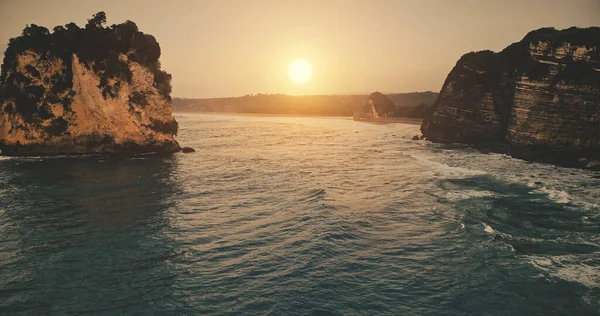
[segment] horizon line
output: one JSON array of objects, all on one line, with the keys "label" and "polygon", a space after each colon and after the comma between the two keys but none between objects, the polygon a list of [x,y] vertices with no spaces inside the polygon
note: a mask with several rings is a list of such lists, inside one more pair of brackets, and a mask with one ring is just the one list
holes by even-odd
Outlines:
[{"label": "horizon line", "polygon": [[398,94],[424,93],[440,93],[430,90],[423,91],[399,92],[383,92],[379,91],[367,92],[345,93],[321,94],[296,94],[274,93],[261,93],[249,94],[233,96],[205,97],[196,97],[178,96],[174,96],[171,98],[184,99],[210,99],[233,98],[238,98],[251,96],[264,95],[274,96],[274,95],[297,96],[342,96],[365,95],[369,95],[375,92],[379,92],[385,95]]}]

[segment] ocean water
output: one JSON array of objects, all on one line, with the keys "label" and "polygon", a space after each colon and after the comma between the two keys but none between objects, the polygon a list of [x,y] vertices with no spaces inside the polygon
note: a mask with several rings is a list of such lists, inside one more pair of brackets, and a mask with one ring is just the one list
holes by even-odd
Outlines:
[{"label": "ocean water", "polygon": [[495,153],[482,153],[463,146],[449,146],[409,140],[419,131],[416,125],[363,123],[341,118],[311,118],[197,115],[177,115],[180,125],[179,143],[196,148],[197,153],[162,157],[121,158],[101,156],[38,158],[0,158],[0,315],[84,314],[91,315],[457,315],[600,315],[600,173],[526,162]]}]

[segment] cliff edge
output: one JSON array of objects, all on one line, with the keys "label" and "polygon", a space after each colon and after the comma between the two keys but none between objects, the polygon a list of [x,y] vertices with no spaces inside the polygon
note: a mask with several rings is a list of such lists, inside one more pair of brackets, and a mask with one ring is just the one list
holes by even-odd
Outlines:
[{"label": "cliff edge", "polygon": [[515,43],[498,53],[489,51],[473,52],[462,56],[448,76],[436,101],[428,111],[421,127],[422,134],[431,141],[447,143],[490,144],[501,145],[506,152],[514,157],[530,160],[575,165],[580,158],[600,160],[600,28],[573,28],[558,30],[551,28],[543,28],[529,33],[519,42]]},{"label": "cliff edge", "polygon": [[171,75],[161,70],[159,59],[161,53],[159,45],[153,36],[140,32],[135,23],[130,21],[105,28],[106,16],[102,11],[92,17],[83,29],[72,23],[49,30],[33,24],[26,27],[21,36],[11,39],[5,54],[0,75],[0,149],[3,155],[46,155],[112,153],[170,153],[182,150],[173,136],[177,134],[178,124],[171,114]]}]

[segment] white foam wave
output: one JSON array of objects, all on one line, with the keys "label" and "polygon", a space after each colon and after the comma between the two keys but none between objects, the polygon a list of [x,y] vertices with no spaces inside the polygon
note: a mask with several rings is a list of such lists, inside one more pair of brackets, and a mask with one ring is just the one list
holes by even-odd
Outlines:
[{"label": "white foam wave", "polygon": [[0,155],[0,160],[8,160],[27,161],[36,160],[53,159],[70,158],[77,157],[77,158],[94,156],[94,154],[90,154],[88,155],[65,155],[43,156],[4,156]]},{"label": "white foam wave", "polygon": [[558,189],[543,187],[536,189],[529,193],[534,194],[546,194],[550,200],[560,204],[567,204],[571,202],[571,196],[566,192]]},{"label": "white foam wave", "polygon": [[484,231],[489,234],[494,234],[495,232],[495,230],[489,225],[485,223],[482,223],[484,227]]},{"label": "white foam wave", "polygon": [[585,261],[585,255],[561,255],[563,256],[541,257],[531,257],[530,260],[532,266],[537,269],[545,272],[552,277],[567,281],[581,284],[589,288],[600,288],[600,267],[588,265]]},{"label": "white foam wave", "polygon": [[421,155],[411,154],[410,157],[417,160],[430,167],[433,167],[431,171],[428,171],[428,176],[438,176],[438,173],[443,173],[444,178],[461,178],[465,176],[483,175],[488,173],[482,170],[470,169],[464,167],[452,166],[430,160],[426,157]]},{"label": "white foam wave", "polygon": [[472,198],[487,197],[494,196],[497,194],[493,192],[481,190],[482,191],[472,190],[465,190],[461,191],[456,191],[448,192],[445,196],[445,198],[451,201],[455,201],[464,200]]}]

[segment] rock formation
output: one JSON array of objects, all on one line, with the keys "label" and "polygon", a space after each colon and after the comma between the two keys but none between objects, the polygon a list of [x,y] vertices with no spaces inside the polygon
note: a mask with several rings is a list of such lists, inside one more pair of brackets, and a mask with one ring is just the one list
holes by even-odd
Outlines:
[{"label": "rock formation", "polygon": [[571,164],[581,157],[596,159],[600,158],[600,27],[583,29],[573,28],[559,31],[552,28],[545,28],[530,32],[519,42],[515,43],[498,53],[483,51],[464,55],[449,74],[435,103],[428,111],[421,127],[422,134],[431,141],[447,143],[498,144],[512,156],[532,160]]},{"label": "rock formation", "polygon": [[394,103],[386,96],[379,92],[375,92],[370,94],[366,104],[365,105],[357,106],[354,110],[353,116],[354,120],[369,120],[390,117],[394,116],[396,108]]},{"label": "rock formation", "polygon": [[55,27],[52,32],[45,28],[33,24],[25,28],[21,36],[11,39],[2,64],[0,79],[0,149],[4,155],[47,155],[103,153],[144,153],[153,152],[168,153],[179,151],[180,147],[174,137],[178,129],[178,124],[171,114],[171,76],[160,69],[160,48],[153,36],[140,32],[135,24],[131,21],[105,28],[106,16],[102,11],[94,16],[83,29],[73,23]]}]

